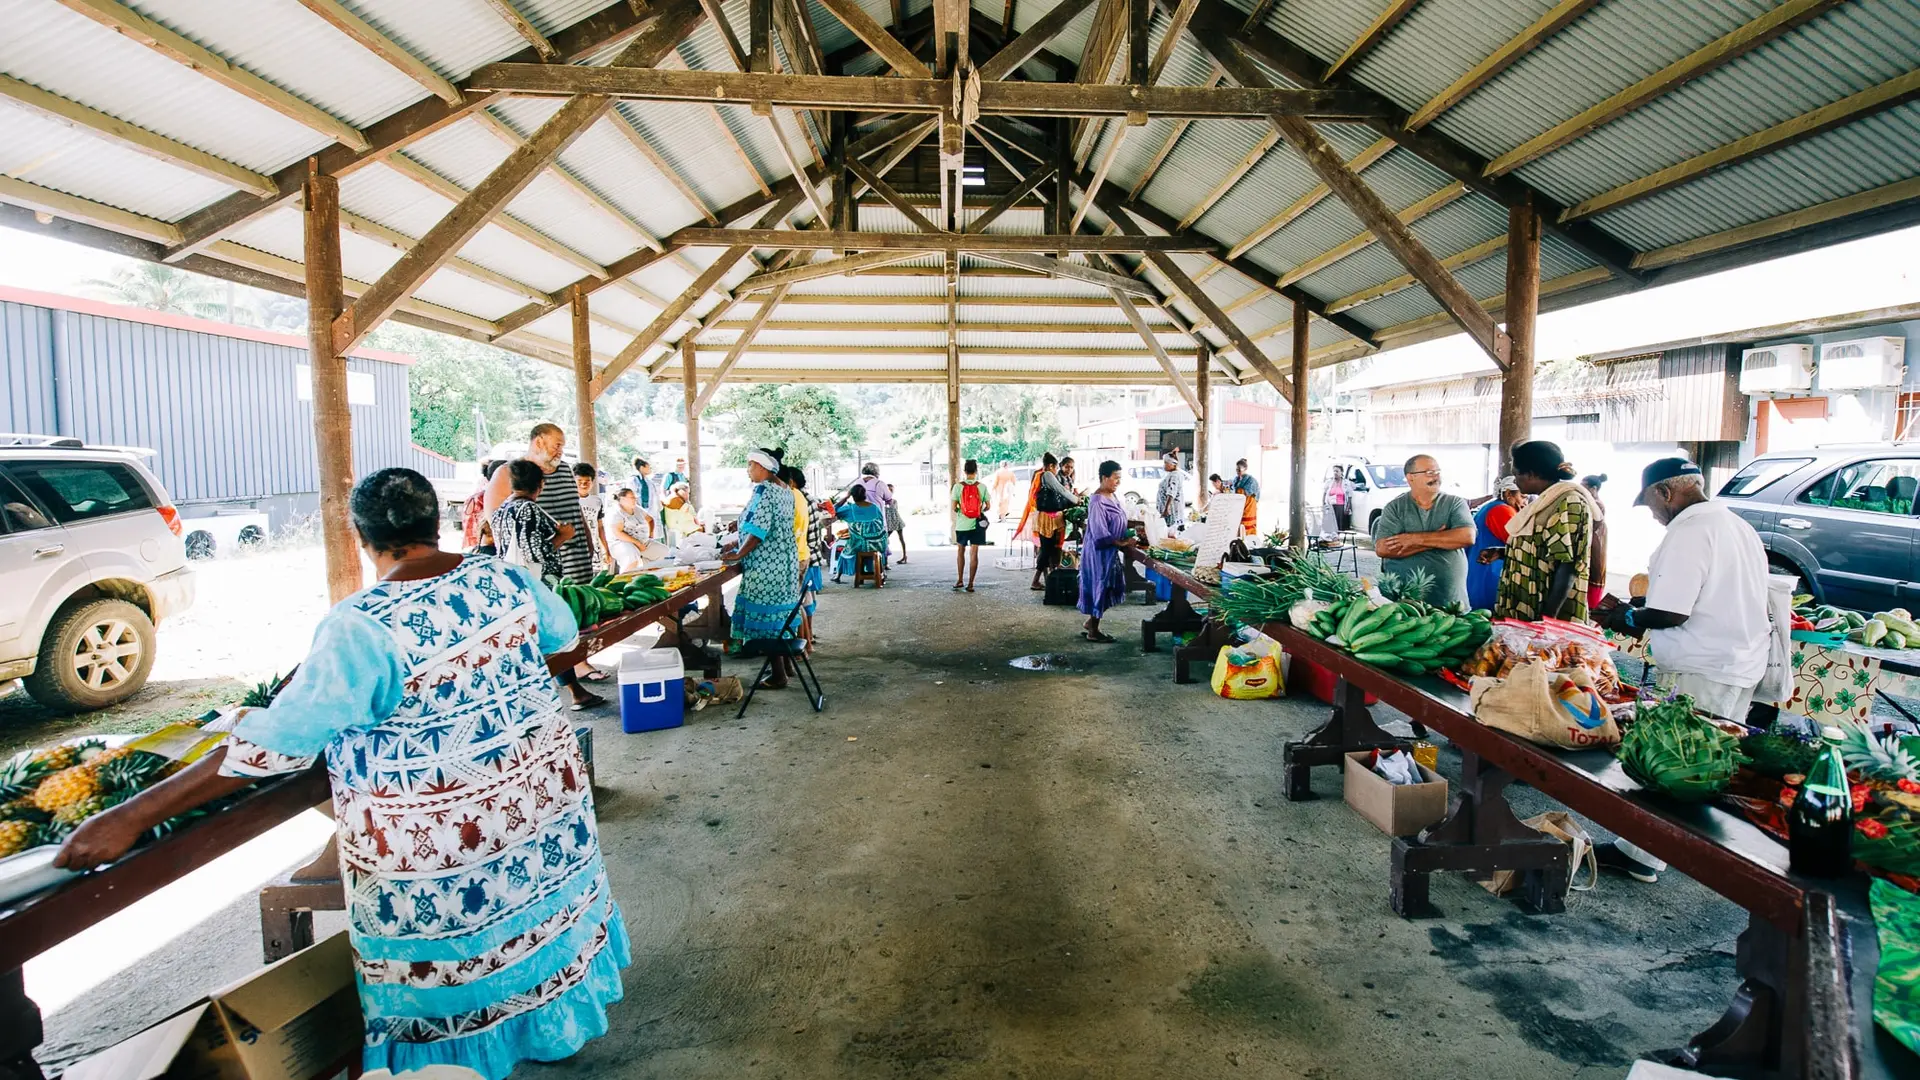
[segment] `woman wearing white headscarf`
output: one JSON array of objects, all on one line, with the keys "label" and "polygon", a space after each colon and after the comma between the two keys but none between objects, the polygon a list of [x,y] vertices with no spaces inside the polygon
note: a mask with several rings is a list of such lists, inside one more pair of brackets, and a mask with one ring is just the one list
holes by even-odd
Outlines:
[{"label": "woman wearing white headscarf", "polygon": [[[756,486],[739,522],[739,547],[726,553],[723,558],[742,567],[741,585],[732,620],[733,637],[743,640],[780,638],[794,609],[800,603],[802,570],[795,528],[795,493],[778,479],[781,463],[775,452],[760,448],[748,455],[747,472]],[[778,664],[766,684],[767,688],[785,687],[787,675]]]}]

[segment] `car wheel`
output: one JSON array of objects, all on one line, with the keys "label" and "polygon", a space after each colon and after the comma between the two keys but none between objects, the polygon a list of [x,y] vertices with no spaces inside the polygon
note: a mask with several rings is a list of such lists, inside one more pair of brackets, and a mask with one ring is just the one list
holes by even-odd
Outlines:
[{"label": "car wheel", "polygon": [[237,536],[238,543],[244,547],[254,547],[264,542],[266,538],[265,531],[256,525],[247,525],[240,530]]},{"label": "car wheel", "polygon": [[101,599],[76,605],[59,613],[43,638],[35,671],[23,681],[29,694],[44,706],[64,713],[100,709],[129,697],[146,683],[155,658],[155,634],[153,624],[140,608],[123,600]]},{"label": "car wheel", "polygon": [[1131,506],[1139,507],[1144,505],[1144,500],[1138,493],[1128,491],[1123,493],[1123,500]]},{"label": "car wheel", "polygon": [[1775,572],[1796,577],[1799,581],[1801,590],[1813,596],[1815,603],[1823,602],[1822,591],[1814,581],[1787,557],[1771,553],[1768,557],[1769,567]]},{"label": "car wheel", "polygon": [[1368,519],[1368,534],[1374,533],[1378,520],[1381,515],[1381,511],[1376,510],[1371,512]]},{"label": "car wheel", "polygon": [[216,542],[210,533],[203,530],[197,530],[187,535],[184,541],[185,553],[189,559],[202,560],[213,558],[216,547]]}]

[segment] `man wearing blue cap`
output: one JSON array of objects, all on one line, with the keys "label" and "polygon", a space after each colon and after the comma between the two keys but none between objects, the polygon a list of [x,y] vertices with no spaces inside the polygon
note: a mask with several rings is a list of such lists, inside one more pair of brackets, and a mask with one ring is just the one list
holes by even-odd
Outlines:
[{"label": "man wearing blue cap", "polygon": [[[1646,638],[1659,685],[1664,689],[1689,695],[1697,708],[1712,715],[1744,722],[1755,688],[1766,674],[1771,633],[1767,604],[1768,565],[1762,542],[1749,524],[1720,503],[1709,501],[1700,468],[1683,457],[1657,459],[1642,471],[1642,490],[1634,505],[1645,505],[1667,532],[1651,557],[1645,599],[1619,608],[1607,620],[1610,628]],[[1623,841],[1596,849],[1601,863],[1649,883],[1665,864]]]}]

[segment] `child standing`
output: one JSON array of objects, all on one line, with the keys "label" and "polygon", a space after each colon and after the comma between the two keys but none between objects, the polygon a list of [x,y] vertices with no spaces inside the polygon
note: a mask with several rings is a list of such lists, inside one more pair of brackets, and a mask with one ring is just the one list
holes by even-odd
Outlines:
[{"label": "child standing", "polygon": [[536,503],[546,478],[539,466],[528,460],[515,460],[503,466],[509,470],[510,496],[494,513],[490,525],[501,558],[510,563],[527,567],[543,578],[561,576],[556,547],[572,539],[573,529],[570,524],[559,524]]}]

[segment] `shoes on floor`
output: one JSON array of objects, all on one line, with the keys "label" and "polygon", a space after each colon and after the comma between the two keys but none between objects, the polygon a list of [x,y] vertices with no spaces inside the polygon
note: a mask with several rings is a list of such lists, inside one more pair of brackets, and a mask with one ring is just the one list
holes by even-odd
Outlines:
[{"label": "shoes on floor", "polygon": [[1650,884],[1658,882],[1658,874],[1655,869],[1625,854],[1612,842],[1595,845],[1594,852],[1600,867],[1621,873],[1637,881]]}]

